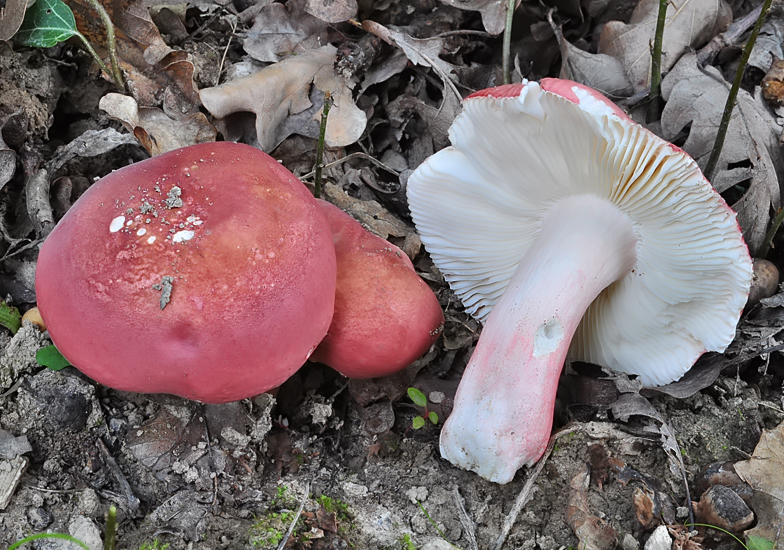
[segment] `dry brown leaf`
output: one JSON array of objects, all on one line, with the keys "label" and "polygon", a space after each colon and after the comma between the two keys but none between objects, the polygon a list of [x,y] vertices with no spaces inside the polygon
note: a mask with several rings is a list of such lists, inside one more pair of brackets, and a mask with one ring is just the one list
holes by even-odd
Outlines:
[{"label": "dry brown leaf", "polygon": [[346,21],[357,14],[357,0],[306,0],[305,11],[311,15],[323,21],[331,23],[338,23]]},{"label": "dry brown leaf", "polygon": [[6,41],[11,39],[16,33],[23,22],[28,2],[27,0],[6,0],[2,9],[0,9],[0,41]]},{"label": "dry brown leaf", "polygon": [[[367,20],[362,22],[363,29],[377,36],[389,44],[399,47],[413,64],[430,67],[446,82],[451,81],[457,82],[457,76],[454,72],[455,66],[439,57],[444,50],[444,40],[440,38],[417,39],[391,26],[387,27],[373,21]],[[459,93],[454,92],[459,98]]]},{"label": "dry brown leaf", "polygon": [[[488,33],[495,35],[502,33],[504,29],[508,2],[505,0],[441,0],[442,3],[457,8],[465,10],[479,11],[481,15],[483,26]],[[516,0],[516,8],[520,6],[521,0]]]},{"label": "dry brown leaf", "polygon": [[324,186],[324,198],[353,217],[368,230],[381,238],[392,241],[400,248],[413,260],[418,254],[421,248],[421,241],[415,230],[391,214],[376,201],[363,201],[350,196],[337,186],[327,182]]},{"label": "dry brown leaf", "polygon": [[[782,161],[776,138],[771,129],[775,123],[768,113],[757,104],[749,94],[741,88],[712,184],[721,193],[742,182],[750,181],[750,187],[739,201],[731,205],[738,214],[738,220],[751,253],[755,252],[764,238],[771,208],[777,208],[780,202],[778,175],[782,170]],[[708,66],[703,71],[697,66],[696,54],[686,54],[662,82],[662,94],[667,102],[662,114],[661,123],[663,137],[671,141],[690,124],[689,135],[682,148],[695,159],[702,168],[706,164],[713,146],[728,94],[729,85],[718,71]]]},{"label": "dry brown leaf", "polygon": [[278,62],[289,56],[318,48],[323,44],[329,44],[332,31],[327,23],[307,13],[303,0],[290,0],[286,4],[274,3],[263,6],[255,18],[253,26],[248,32],[243,44],[245,50],[252,58],[265,62]]},{"label": "dry brown leaf", "polygon": [[553,23],[552,19],[548,17],[560,48],[562,59],[560,78],[571,80],[584,84],[595,89],[612,98],[627,97],[632,94],[633,88],[619,60],[609,55],[603,54],[592,54],[576,47],[567,41],[563,36],[561,28]]},{"label": "dry brown leaf", "polygon": [[140,142],[152,157],[179,148],[198,143],[215,141],[218,132],[207,120],[203,113],[194,113],[178,120],[172,119],[158,108],[140,107],[132,97],[114,93],[110,93],[101,98],[98,106],[112,117],[119,120]]},{"label": "dry brown leaf", "polygon": [[616,547],[618,535],[612,526],[592,513],[589,506],[587,492],[589,487],[590,477],[588,468],[574,476],[570,482],[570,490],[565,520],[579,540],[579,548],[587,550],[610,550]]},{"label": "dry brown leaf", "polygon": [[[680,2],[668,2],[662,50],[662,71],[666,73],[688,49],[701,47],[717,33],[723,31],[731,22],[731,11],[725,0],[684,0]],[[641,0],[634,12],[628,24],[618,21],[609,21],[602,30],[598,49],[599,53],[611,55],[620,61],[635,91],[640,91],[649,86],[651,66],[650,45],[653,41],[659,0]]]},{"label": "dry brown leaf", "polygon": [[[745,534],[748,540],[757,538],[774,543],[775,548],[780,548],[784,537],[784,423],[773,430],[764,430],[750,460],[734,463],[735,470],[740,477],[754,489],[751,506],[757,517],[757,525]],[[758,548],[765,547],[758,544]]]},{"label": "dry brown leaf", "polygon": [[329,147],[341,147],[356,142],[362,134],[367,122],[365,113],[354,105],[351,91],[343,79],[334,72],[335,50],[334,46],[325,46],[317,50],[309,51],[267,67],[254,74],[231,81],[220,86],[201,90],[200,95],[202,102],[212,115],[220,119],[239,112],[250,112],[256,115],[255,126],[256,138],[261,149],[267,152],[272,151],[286,136],[296,133],[310,137],[317,137],[320,122],[321,104],[316,102],[323,102],[324,92],[329,91],[334,102],[328,116],[325,140]]}]

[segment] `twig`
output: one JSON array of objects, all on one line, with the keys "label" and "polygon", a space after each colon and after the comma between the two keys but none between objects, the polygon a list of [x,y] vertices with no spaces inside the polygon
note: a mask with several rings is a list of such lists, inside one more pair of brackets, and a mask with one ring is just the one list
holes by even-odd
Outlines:
[{"label": "twig", "polygon": [[722,150],[728,128],[744,72],[758,35],[770,8],[772,0],[765,0],[759,16],[750,36],[743,50],[734,81],[730,90],[710,158],[703,172],[706,179],[711,180]]},{"label": "twig", "polygon": [[457,508],[460,521],[472,550],[478,550],[475,532],[475,525],[465,508],[464,501],[460,494],[457,486],[454,486],[452,494]]},{"label": "twig", "polygon": [[[355,152],[346,156],[324,165],[324,169],[330,168],[352,159],[357,158],[363,158],[369,161],[376,166],[387,171],[395,176],[399,176],[400,173],[384,164],[367,153],[361,152]],[[315,176],[315,170],[302,176],[300,179],[305,180]]]},{"label": "twig", "polygon": [[754,24],[761,12],[763,5],[761,4],[746,15],[732,23],[727,31],[716,36],[705,46],[697,52],[697,60],[699,65],[702,66],[711,61],[723,48],[736,44],[740,37],[746,33]]},{"label": "twig", "polygon": [[289,528],[277,547],[277,550],[283,550],[287,542],[294,530],[297,522],[302,513],[304,509],[305,504],[309,496],[311,484],[312,480],[309,480],[305,488],[305,493],[300,503],[299,508],[294,517],[289,527]]},{"label": "twig", "polygon": [[668,0],[659,0],[659,5],[653,45],[651,55],[651,85],[650,98],[651,102],[649,105],[647,115],[648,122],[659,118],[659,109],[661,101],[661,64],[663,37],[664,30],[666,22],[666,13],[668,5]]},{"label": "twig", "polygon": [[[107,71],[113,78],[115,84],[120,90],[125,91],[125,86],[119,66],[119,62],[117,56],[117,52],[116,41],[113,22],[99,0],[86,0],[90,5],[99,15],[106,30],[107,46],[111,67],[111,72]],[[91,52],[92,55],[96,56],[95,52]]]},{"label": "twig", "polygon": [[325,136],[328,116],[332,101],[330,92],[326,90],[324,97],[324,101],[321,118],[319,136],[317,144],[317,148],[315,172],[314,182],[315,186],[314,194],[316,198],[321,198],[322,186],[321,180],[322,176],[323,155],[325,144]]},{"label": "twig", "polygon": [[503,546],[510,531],[523,507],[528,503],[533,495],[533,491],[536,480],[552,452],[556,442],[560,437],[573,432],[580,428],[579,426],[567,426],[567,427],[552,435],[548,443],[548,445],[542,457],[530,473],[528,478],[517,498],[512,509],[507,516],[502,527],[501,532],[491,550],[500,550]]},{"label": "twig", "polygon": [[784,218],[784,208],[780,208],[777,213],[757,253],[757,257],[764,259],[767,255],[773,240]]},{"label": "twig", "polygon": [[117,482],[127,505],[129,510],[133,512],[138,509],[140,504],[139,500],[134,494],[127,480],[106,446],[101,439],[97,439],[96,443],[105,464]]},{"label": "twig", "polygon": [[234,18],[232,25],[232,32],[229,36],[226,47],[224,49],[218,69],[214,86],[218,86],[220,82],[220,78],[223,71],[224,63],[232,41],[235,32],[237,27],[238,21]]},{"label": "twig", "polygon": [[510,66],[511,48],[511,37],[514,13],[516,1],[514,0],[507,0],[506,11],[506,16],[502,50],[502,64],[503,84],[510,84],[511,82]]}]

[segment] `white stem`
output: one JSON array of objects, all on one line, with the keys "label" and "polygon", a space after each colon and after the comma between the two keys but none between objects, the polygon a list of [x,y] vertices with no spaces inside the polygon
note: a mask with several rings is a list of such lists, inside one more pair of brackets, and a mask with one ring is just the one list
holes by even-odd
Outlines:
[{"label": "white stem", "polygon": [[522,465],[531,464],[541,457],[549,440],[557,385],[571,339],[587,308],[603,289],[629,272],[637,261],[637,239],[631,219],[609,202],[592,195],[579,195],[560,200],[544,215],[540,233],[520,263],[504,293],[491,311],[456,394],[454,408],[441,433],[441,455],[451,462],[494,482],[507,483]]}]

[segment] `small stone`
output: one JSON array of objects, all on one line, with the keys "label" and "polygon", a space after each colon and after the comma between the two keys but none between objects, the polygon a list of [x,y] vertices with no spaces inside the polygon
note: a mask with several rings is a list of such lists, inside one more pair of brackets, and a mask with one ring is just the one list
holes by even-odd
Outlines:
[{"label": "small stone", "polygon": [[54,517],[49,511],[42,507],[32,507],[27,510],[27,519],[34,531],[42,531],[54,521]]},{"label": "small stone", "polygon": [[621,545],[623,550],[639,550],[639,543],[630,533],[626,533],[621,543]]},{"label": "small stone", "polygon": [[748,527],[754,521],[754,514],[739,495],[731,489],[722,485],[714,485],[708,489],[694,506],[695,515],[699,522],[712,525],[731,532],[738,532]]},{"label": "small stone", "polygon": [[647,541],[644,547],[645,550],[670,550],[672,545],[672,540],[666,527],[662,525],[656,528]]}]

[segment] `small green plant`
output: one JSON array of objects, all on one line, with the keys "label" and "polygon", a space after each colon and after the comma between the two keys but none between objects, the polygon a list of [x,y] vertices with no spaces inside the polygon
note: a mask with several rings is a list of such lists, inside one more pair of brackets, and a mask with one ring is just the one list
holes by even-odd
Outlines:
[{"label": "small green plant", "polygon": [[79,38],[85,47],[101,68],[113,81],[120,90],[124,90],[124,84],[116,54],[116,44],[113,24],[106,11],[98,0],[87,0],[88,4],[98,13],[106,29],[107,39],[107,46],[109,53],[111,68],[107,67],[85,36],[77,29],[75,17],[69,6],[61,0],[40,0],[27,9],[24,20],[14,38],[17,43],[33,47],[48,48],[73,37]]},{"label": "small green plant", "polygon": [[0,302],[0,325],[1,325],[7,328],[14,334],[21,328],[21,320],[22,316],[17,308],[10,306],[4,302]]},{"label": "small green plant", "polygon": [[348,504],[338,499],[334,499],[326,495],[322,495],[315,500],[322,506],[327,513],[335,513],[337,519],[343,521],[353,519],[353,515],[350,510]]},{"label": "small green plant", "polygon": [[58,371],[70,365],[69,361],[64,357],[54,345],[50,345],[39,349],[36,353],[36,360],[39,365],[47,367],[52,370]]},{"label": "small green plant", "polygon": [[[282,541],[295,514],[289,511],[267,513],[263,518],[258,520],[251,526],[249,534],[249,541],[251,545],[263,547],[275,547]],[[300,526],[301,519],[298,521],[294,531],[295,534]]]},{"label": "small green plant", "polygon": [[403,536],[401,542],[401,549],[404,550],[417,550],[416,547],[408,534],[403,534]]},{"label": "small green plant", "polygon": [[407,393],[412,402],[416,405],[424,409],[423,415],[418,416],[413,419],[412,424],[413,429],[419,429],[425,426],[427,418],[434,426],[438,423],[439,419],[437,413],[428,410],[428,400],[424,393],[418,389],[413,387],[409,387]]},{"label": "small green plant", "polygon": [[156,539],[151,543],[145,542],[142,546],[137,549],[139,550],[167,550],[170,544],[166,543],[160,543],[158,539]]}]

